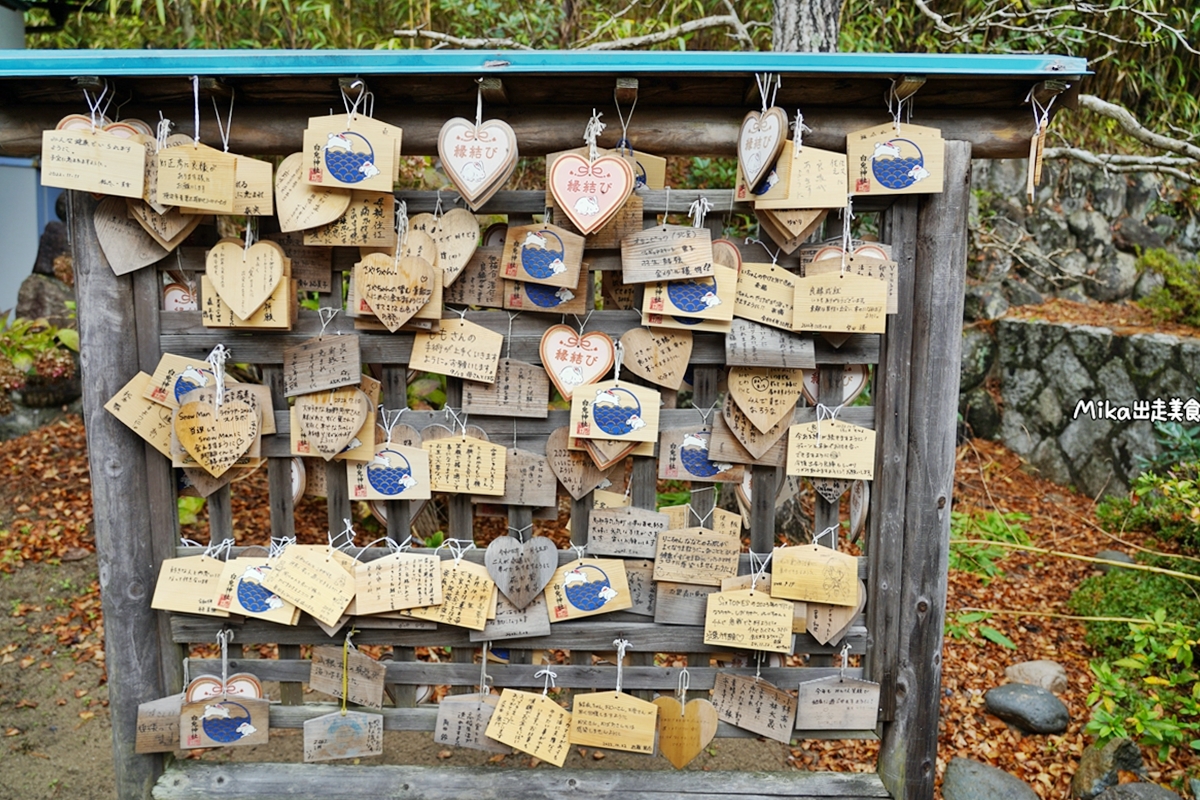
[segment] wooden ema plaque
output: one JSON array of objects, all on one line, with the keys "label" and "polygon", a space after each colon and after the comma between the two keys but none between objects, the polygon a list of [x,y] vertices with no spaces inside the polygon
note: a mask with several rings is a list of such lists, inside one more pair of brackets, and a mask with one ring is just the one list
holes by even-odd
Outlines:
[{"label": "wooden ema plaque", "polygon": [[204,145],[194,144],[163,149],[158,154],[156,201],[163,205],[187,207],[191,212],[204,213],[233,214],[237,208],[235,194],[237,157]]},{"label": "wooden ema plaque", "polygon": [[99,244],[114,274],[120,276],[157,262],[167,255],[168,251],[135,220],[129,218],[125,201],[116,197],[106,197],[97,205],[93,218]]},{"label": "wooden ema plaque", "polygon": [[141,754],[174,752],[180,747],[180,726],[184,692],[139,704],[136,722],[135,752]]},{"label": "wooden ema plaque", "polygon": [[565,761],[570,749],[571,714],[544,695],[504,688],[497,706],[486,728],[486,736],[539,759],[561,767]]},{"label": "wooden ema plaque", "polygon": [[151,609],[224,617],[228,617],[230,612],[217,606],[225,562],[209,556],[202,555],[197,557],[187,557],[167,559],[162,562],[151,603]]},{"label": "wooden ema plaque", "polygon": [[472,642],[491,642],[509,639],[542,637],[551,635],[551,626],[548,615],[545,593],[537,595],[527,607],[520,609],[508,601],[504,594],[497,594],[496,617],[487,621],[482,631],[469,630],[469,637]]},{"label": "wooden ema plaque", "polygon": [[490,384],[464,380],[462,409],[465,413],[501,416],[512,416],[518,408],[522,417],[544,418],[548,417],[549,381],[545,368],[524,362],[506,358],[498,362],[494,379]]},{"label": "wooden ema plaque", "polygon": [[339,620],[354,597],[355,581],[353,572],[347,570],[339,558],[335,558],[333,549],[327,546],[309,545],[291,545],[286,548],[263,578],[261,586],[303,610],[327,625],[334,625]]},{"label": "wooden ema plaque", "polygon": [[770,592],[772,597],[825,603],[854,607],[858,600],[857,558],[826,547],[814,544],[808,545],[775,548],[772,560],[772,580]]},{"label": "wooden ema plaque", "polygon": [[286,625],[296,625],[301,610],[261,585],[275,564],[264,556],[260,558],[246,557],[232,558],[225,562],[221,578],[221,590],[216,605],[232,614],[260,619]]},{"label": "wooden ema plaque", "polygon": [[626,236],[621,243],[622,276],[625,284],[647,283],[656,281],[681,280],[707,277],[713,274],[713,254],[711,232],[706,228],[663,224]]},{"label": "wooden ema plaque", "polygon": [[883,333],[886,329],[887,299],[888,289],[887,282],[879,278],[862,277],[854,274],[829,273],[796,279],[794,330],[813,331],[828,333]]},{"label": "wooden ema plaque", "polygon": [[655,623],[673,625],[703,626],[708,596],[720,591],[718,586],[656,581],[655,599],[653,616]]},{"label": "wooden ema plaque", "polygon": [[283,249],[286,257],[291,263],[293,278],[297,281],[300,291],[331,292],[332,260],[332,249],[325,247],[309,246],[303,245],[303,235],[299,232],[268,234],[262,238],[278,243]]},{"label": "wooden ema plaque", "polygon": [[355,593],[356,609],[359,614],[373,614],[442,604],[443,599],[441,579],[442,571],[440,560],[436,556],[399,552],[371,561],[355,565]]},{"label": "wooden ema plaque", "polygon": [[715,679],[712,701],[720,720],[752,732],[786,744],[790,742],[795,725],[797,712],[797,699],[788,692],[780,689],[767,682],[750,677],[718,673]]},{"label": "wooden ema plaque", "polygon": [[546,537],[533,537],[523,543],[510,536],[499,536],[489,544],[485,554],[486,571],[496,584],[497,589],[517,609],[524,610],[538,597],[557,571],[558,563],[557,548],[554,542]]},{"label": "wooden ema plaque", "polygon": [[516,448],[507,448],[505,459],[504,492],[498,497],[473,496],[471,502],[476,504],[491,503],[501,506],[528,506],[540,509],[557,509],[557,486],[554,474],[551,469],[549,459],[534,452]]},{"label": "wooden ema plaque", "polygon": [[846,634],[856,618],[865,607],[866,597],[865,583],[857,580],[857,602],[854,606],[838,605],[827,603],[808,603],[807,631],[821,644],[837,644]]},{"label": "wooden ema plaque", "polygon": [[269,701],[261,698],[238,696],[231,696],[223,698],[218,696],[182,705],[179,729],[180,737],[179,743],[180,749],[259,745],[267,743],[269,724]]},{"label": "wooden ema plaque", "polygon": [[349,206],[351,199],[351,190],[310,184],[303,180],[304,153],[297,153],[289,156],[280,163],[275,176],[275,198],[280,231],[286,233],[319,227],[337,221]]},{"label": "wooden ema plaque", "polygon": [[484,566],[463,560],[455,562],[452,558],[441,562],[442,603],[436,605],[411,609],[408,613],[415,618],[482,631],[495,602],[496,587]]},{"label": "wooden ema plaque", "polygon": [[769,193],[759,198],[752,198],[757,209],[826,209],[841,208],[846,205],[847,157],[843,154],[805,146],[796,147],[789,141],[785,148],[786,161],[781,155],[778,168],[787,170],[787,178],[780,183],[786,187],[786,192]]},{"label": "wooden ema plaque", "polygon": [[[755,581],[751,575],[739,575],[735,577],[723,579],[721,585],[721,591],[728,592],[739,590],[747,590],[753,588],[758,592],[771,593],[772,576],[768,573],[761,576]],[[808,625],[808,605],[801,601],[790,601],[793,608],[792,623],[792,633],[806,633]]]},{"label": "wooden ema plaque", "polygon": [[683,706],[676,698],[661,696],[652,701],[659,708],[658,723],[658,747],[660,752],[677,769],[682,769],[704,750],[716,735],[719,720],[714,706],[707,699],[693,699]]},{"label": "wooden ema plaque", "polygon": [[238,318],[245,320],[250,318],[272,295],[284,276],[285,266],[282,250],[276,243],[261,241],[247,248],[241,240],[224,239],[206,253],[206,274],[211,286]]},{"label": "wooden ema plaque", "polygon": [[353,711],[343,711],[328,714],[304,721],[304,761],[308,763],[332,760],[366,757],[383,755],[383,715]]},{"label": "wooden ema plaque", "polygon": [[349,702],[377,709],[382,707],[386,666],[353,648],[347,653],[343,653],[343,647],[333,646],[313,647],[309,680],[310,689],[328,694],[339,700],[343,699],[343,683],[347,688],[345,699]]},{"label": "wooden ema plaque", "polygon": [[741,465],[712,459],[709,449],[712,432],[708,430],[690,428],[663,430],[659,439],[658,478],[666,480],[694,480],[718,483],[741,483],[745,471]]},{"label": "wooden ema plaque", "polygon": [[543,312],[559,314],[584,314],[589,307],[591,272],[586,269],[581,269],[575,283],[568,287],[560,287],[548,286],[537,283],[505,280],[504,288],[503,308],[509,310]]},{"label": "wooden ema plaque", "polygon": [[298,432],[318,453],[328,461],[345,449],[361,430],[372,405],[367,395],[354,385],[298,397],[293,408],[294,415],[298,423]]},{"label": "wooden ema plaque", "polygon": [[867,428],[833,419],[827,419],[822,421],[792,425],[788,433],[787,456],[787,474],[812,477],[845,478],[855,480],[869,480],[873,478],[876,444],[876,432]]},{"label": "wooden ema plaque", "polygon": [[502,497],[505,491],[506,449],[502,446],[464,435],[447,437],[424,442],[421,447],[429,453],[431,487],[434,491]]},{"label": "wooden ema plaque", "polygon": [[865,730],[874,729],[878,721],[878,709],[880,693],[879,684],[859,679],[831,677],[800,683],[797,700],[796,729],[815,730]]},{"label": "wooden ema plaque", "polygon": [[283,355],[284,396],[290,397],[359,384],[362,374],[361,355],[358,335],[323,335],[285,349]]},{"label": "wooden ema plaque", "polygon": [[307,127],[304,132],[302,173],[304,182],[324,187],[337,187],[390,193],[395,182],[394,175],[401,133],[399,128],[360,114],[334,114],[329,116],[309,118]]},{"label": "wooden ema plaque", "polygon": [[414,336],[412,354],[409,363],[409,369],[426,371],[486,383],[494,382],[504,336],[477,324],[461,319],[442,319],[438,333],[419,333]]},{"label": "wooden ema plaque", "polygon": [[708,644],[768,652],[791,653],[794,606],[786,600],[774,600],[766,591],[746,589],[713,593],[708,596],[704,627],[704,643]]},{"label": "wooden ema plaque", "polygon": [[632,604],[623,560],[617,559],[602,559],[586,558],[575,560],[558,568],[546,589],[549,619],[553,623],[631,608]]},{"label": "wooden ema plaque", "polygon": [[502,276],[502,247],[481,247],[474,252],[453,284],[445,287],[443,297],[444,303],[449,304],[499,309],[503,307],[505,295],[505,282]]},{"label": "wooden ema plaque", "polygon": [[790,331],[793,327],[795,290],[797,279],[794,274],[773,264],[744,262],[738,276],[734,312],[735,317]]},{"label": "wooden ema plaque", "polygon": [[551,224],[511,226],[507,229],[502,258],[502,274],[505,279],[573,289],[579,285],[579,276],[584,250],[585,237]]},{"label": "wooden ema plaque", "polygon": [[728,384],[730,396],[758,431],[765,434],[782,423],[789,421],[802,394],[803,371],[795,369],[744,367],[732,367],[729,373]]},{"label": "wooden ema plaque", "polygon": [[668,520],[666,515],[651,510],[627,506],[625,507],[593,511],[589,518],[588,537],[588,547],[591,554],[634,558],[654,558],[656,550],[658,533],[667,530]]},{"label": "wooden ema plaque", "polygon": [[848,192],[854,195],[886,195],[942,192],[944,184],[944,162],[945,144],[939,129],[909,124],[896,125],[887,124],[853,132],[847,134]]},{"label": "wooden ema plaque", "polygon": [[105,404],[104,408],[165,456],[169,458],[173,414],[169,407],[153,402],[145,396],[151,382],[151,376],[144,372],[139,372],[115,395]]},{"label": "wooden ema plaque", "polygon": [[141,198],[144,186],[146,149],[140,142],[120,137],[101,129],[91,130],[46,130],[42,134],[41,169],[41,185],[128,198]]},{"label": "wooden ema plaque", "polygon": [[740,540],[735,536],[728,536],[701,527],[667,530],[659,534],[655,559],[654,580],[715,586],[719,586],[723,578],[736,576],[741,546]]},{"label": "wooden ema plaque", "polygon": [[735,318],[725,339],[726,363],[730,366],[773,367],[792,369],[816,369],[815,348],[812,337],[788,332],[743,319]]},{"label": "wooden ema plaque", "polygon": [[[898,262],[869,253],[879,253],[879,248],[872,246],[859,248],[845,257],[844,272],[866,278],[881,279],[887,281],[887,314],[896,314],[898,309]],[[832,257],[824,257],[809,263],[804,268],[806,277],[832,273],[843,273],[843,261],[840,255]]]},{"label": "wooden ema plaque", "polygon": [[684,280],[648,283],[644,291],[642,311],[651,326],[659,325],[651,315],[665,315],[720,322],[730,322],[734,315],[737,290],[737,272],[731,269],[714,267],[711,276]]},{"label": "wooden ema plaque", "polygon": [[456,747],[460,747],[494,753],[509,754],[513,748],[486,737],[485,732],[499,702],[499,697],[489,694],[473,694],[469,695],[447,695],[439,701],[437,718],[434,729],[434,743]]},{"label": "wooden ema plaque", "polygon": [[605,691],[587,694],[576,694],[573,699],[570,733],[571,745],[599,747],[637,753],[653,754],[654,748],[658,707],[653,703],[614,691]]},{"label": "wooden ema plaque", "polygon": [[438,217],[428,214],[418,214],[409,220],[409,232],[422,232],[430,236],[433,241],[436,255],[434,265],[441,273],[444,287],[452,286],[471,259],[479,240],[479,223],[471,212],[461,208],[455,208]]},{"label": "wooden ema plaque", "polygon": [[573,498],[578,500],[604,483],[609,480],[608,473],[596,467],[592,459],[584,453],[571,450],[569,444],[570,437],[567,427],[555,429],[547,438],[546,450],[551,470]]},{"label": "wooden ema plaque", "polygon": [[625,566],[632,604],[628,611],[635,615],[655,617],[657,589],[658,585],[653,579],[653,560],[636,561],[627,559]]},{"label": "wooden ema plaque", "polygon": [[640,328],[632,328],[620,337],[623,350],[622,366],[636,375],[664,388],[676,390],[681,389],[692,351],[693,339],[690,331],[678,332]]},{"label": "wooden ema plaque", "polygon": [[350,203],[343,215],[333,222],[304,232],[303,241],[304,245],[341,246],[395,247],[396,240],[395,198],[391,191],[379,192],[355,189],[351,191]]},{"label": "wooden ema plaque", "polygon": [[431,498],[432,488],[428,453],[421,448],[383,443],[374,446],[374,456],[371,462],[346,461],[350,497],[355,500],[427,500]]},{"label": "wooden ema plaque", "polygon": [[660,392],[633,384],[619,381],[606,381],[590,385],[573,393],[572,398],[570,426],[571,433],[575,438],[633,442],[652,442],[658,439]]}]

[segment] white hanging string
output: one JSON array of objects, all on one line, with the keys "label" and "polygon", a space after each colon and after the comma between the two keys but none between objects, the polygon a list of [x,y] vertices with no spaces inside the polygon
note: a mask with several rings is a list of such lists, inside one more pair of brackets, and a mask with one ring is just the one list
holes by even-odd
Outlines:
[{"label": "white hanging string", "polygon": [[253,229],[257,224],[257,217],[247,217],[245,231],[243,255],[243,264],[248,260],[248,252],[256,238],[252,233]]},{"label": "white hanging string", "polygon": [[488,682],[491,677],[487,674],[488,654],[490,647],[490,641],[484,641],[481,650],[481,668],[479,684],[479,693],[481,698],[489,693],[488,688]]},{"label": "white hanging string", "polygon": [[206,359],[214,376],[214,410],[219,410],[224,400],[225,386],[225,374],[224,365],[228,356],[229,352],[222,344],[217,344]]},{"label": "white hanging string", "polygon": [[713,208],[712,204],[706,197],[701,196],[689,206],[688,215],[692,220],[692,224],[694,228],[700,228],[704,226],[706,216]]},{"label": "white hanging string", "polygon": [[623,663],[626,651],[632,645],[629,640],[622,638],[618,638],[612,642],[617,649],[616,666],[616,684],[615,691],[619,694],[622,688],[623,670]]},{"label": "white hanging string", "polygon": [[671,193],[671,188],[669,185],[665,187],[666,192],[663,219],[664,231],[668,223]]},{"label": "white hanging string", "polygon": [[572,315],[577,323],[580,335],[582,335],[595,309],[592,309],[586,314],[582,322],[579,321],[579,317],[576,315]]},{"label": "white hanging string", "polygon": [[602,113],[593,109],[593,113],[586,126],[583,138],[589,149],[589,161],[595,161],[598,157],[597,140],[607,126],[601,121]]},{"label": "white hanging string", "polygon": [[845,407],[844,403],[831,407],[827,406],[822,403],[818,402],[815,407],[816,421],[816,443],[819,447],[821,431],[820,423],[826,419],[832,420],[836,420],[838,415]]},{"label": "white hanging string", "polygon": [[324,336],[327,328],[333,319],[342,309],[330,307],[319,307],[318,312],[319,318],[321,322],[321,328],[320,335]]},{"label": "white hanging string", "polygon": [[282,537],[277,538],[273,537],[270,540],[268,552],[268,559],[273,560],[279,558],[287,547],[296,543],[296,536]]},{"label": "white hanging string", "polygon": [[399,253],[401,247],[406,243],[409,229],[409,222],[407,212],[407,204],[405,200],[397,201],[396,216],[397,248],[397,253]]},{"label": "white hanging string", "polygon": [[557,674],[548,668],[545,668],[535,673],[534,677],[544,677],[544,684],[543,695],[544,697],[548,695],[548,691],[555,686],[555,679],[557,678]]},{"label": "white hanging string", "polygon": [[327,531],[327,540],[328,544],[327,559],[331,558],[333,550],[344,551],[352,545],[356,535],[353,529],[351,518],[343,518],[345,527],[342,531],[335,535],[331,532]]},{"label": "white hanging string", "polygon": [[898,137],[901,133],[901,118],[904,117],[906,121],[911,120],[913,95],[902,99],[896,95],[896,80],[893,79],[886,95],[887,108],[893,119],[895,132]]},{"label": "white hanging string", "polygon": [[581,545],[573,543],[570,544],[571,549],[575,551],[578,560],[583,560],[586,556],[587,544],[585,543]]},{"label": "white hanging string", "polygon": [[474,542],[469,540],[463,540],[451,538],[445,540],[435,549],[435,553],[445,547],[450,553],[454,562],[455,567],[459,566],[466,552],[477,548]]},{"label": "white hanging string", "polygon": [[709,421],[715,411],[719,407],[720,403],[714,402],[707,411],[694,407],[694,409],[700,417],[702,426],[707,429],[709,425]]},{"label": "white hanging string", "polygon": [[798,154],[802,148],[802,139],[804,134],[808,133],[812,133],[812,129],[804,123],[804,117],[800,109],[797,109],[795,118],[791,124],[793,132],[793,153]]},{"label": "white hanging string", "polygon": [[227,699],[228,695],[228,646],[234,637],[232,630],[223,628],[217,632],[217,640],[220,646],[221,654],[221,678],[222,700]]},{"label": "white hanging string", "polygon": [[756,244],[760,245],[771,257],[773,266],[777,264],[779,255],[781,251],[779,248],[773,251],[768,246],[762,238],[746,237],[744,241],[744,245]]},{"label": "white hanging string", "polygon": [[100,109],[100,105],[110,89],[105,81],[103,89],[93,102],[90,94],[87,89],[83,90],[85,101],[89,108],[92,131],[95,132],[99,120],[102,116]]},{"label": "white hanging string", "polygon": [[619,341],[614,344],[614,360],[613,364],[614,374],[614,381],[619,383],[621,366],[623,362],[624,348],[623,344]]},{"label": "white hanging string", "polygon": [[751,582],[750,591],[752,592],[756,590],[758,582],[765,577],[767,568],[771,561],[773,556],[773,552],[769,552],[764,555],[757,554],[750,549],[749,554],[751,566]]},{"label": "white hanging string", "polygon": [[181,537],[181,546],[186,547],[205,547],[201,543],[195,540],[185,537]]},{"label": "white hanging string", "polygon": [[532,531],[533,526],[531,522],[530,524],[519,528],[512,526],[508,526],[507,529],[508,533],[520,542],[524,543],[526,541],[524,534]]},{"label": "white hanging string", "polygon": [[388,410],[381,405],[378,409],[379,415],[379,426],[384,430],[388,444],[392,444],[393,431],[402,415],[407,409],[403,408]]},{"label": "white hanging string", "polygon": [[677,697],[680,707],[680,717],[685,716],[684,708],[686,704],[686,700],[687,692],[690,686],[690,674],[686,668],[682,668],[679,674],[677,685]]},{"label": "white hanging string", "polygon": [[847,203],[843,213],[842,249],[841,266],[841,275],[844,276],[848,263],[849,254],[853,246],[851,224],[855,217],[853,210],[853,195],[847,195]]},{"label": "white hanging string", "polygon": [[756,665],[755,680],[756,683],[761,681],[761,672],[764,653],[761,651],[755,651],[755,658]]},{"label": "white hanging string", "polygon": [[198,146],[200,142],[200,115],[199,92],[199,77],[196,75],[191,78],[193,86],[194,112],[194,146]]},{"label": "white hanging string", "polygon": [[225,124],[223,126],[221,119],[215,96],[212,99],[216,119],[218,126],[219,133],[223,146],[223,151],[228,153],[229,149],[229,142],[234,102],[234,95],[231,91],[230,98],[230,106]]},{"label": "white hanging string", "polygon": [[234,544],[234,539],[230,538],[226,538],[218,542],[210,543],[205,549],[200,558],[214,558],[220,560],[227,560],[231,552],[231,549]]},{"label": "white hanging string", "polygon": [[[777,74],[764,73],[760,74],[756,74],[755,78],[760,94],[762,105],[761,112],[766,113],[773,104],[774,106],[776,94],[781,84],[781,76]],[[768,102],[768,92],[771,94]]]},{"label": "white hanging string", "polygon": [[435,227],[435,233],[440,225],[440,220],[443,214],[443,206],[440,187],[436,191],[436,197],[435,208],[433,214],[436,223],[439,223],[439,225]]},{"label": "white hanging string", "polygon": [[812,543],[815,546],[820,546],[820,540],[827,536],[833,537],[833,545],[831,549],[836,549],[837,541],[837,534],[839,530],[839,525],[835,524],[826,528],[819,532],[814,533]]},{"label": "white hanging string", "polygon": [[520,316],[521,312],[520,311],[514,312],[508,312],[508,331],[506,339],[506,359],[511,359],[511,352],[513,336],[513,324],[515,319]]},{"label": "white hanging string", "polygon": [[171,120],[164,118],[160,111],[160,118],[156,126],[156,135],[155,140],[156,152],[160,151],[167,146],[166,141],[170,134],[170,131],[174,124]]},{"label": "white hanging string", "polygon": [[476,79],[477,87],[477,102],[475,122],[476,129],[480,128],[482,124],[482,105],[483,101],[482,88],[482,83],[484,79],[481,77]]},{"label": "white hanging string", "polygon": [[630,108],[628,118],[622,114],[617,94],[617,89],[614,85],[614,103],[620,122],[622,130],[622,135],[617,148],[626,147],[631,155],[633,151],[631,143],[628,138],[628,127],[633,115],[637,102],[637,95],[635,94],[633,102]]},{"label": "white hanging string", "polygon": [[[360,103],[364,99],[365,93],[365,85],[362,80],[356,79],[342,93],[343,102],[347,112],[347,117],[346,128],[350,130]],[[348,91],[358,87],[363,87],[364,91],[359,92],[352,105],[348,102]]]},{"label": "white hanging string", "polygon": [[839,680],[844,682],[845,676],[845,671],[847,667],[850,648],[849,643],[844,643],[842,647],[840,655],[841,657],[841,664],[839,674]]}]

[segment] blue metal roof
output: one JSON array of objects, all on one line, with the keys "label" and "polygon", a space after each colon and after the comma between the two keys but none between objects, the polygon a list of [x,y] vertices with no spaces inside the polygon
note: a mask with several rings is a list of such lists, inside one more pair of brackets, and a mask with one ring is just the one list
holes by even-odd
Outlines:
[{"label": "blue metal roof", "polygon": [[599,73],[638,74],[759,73],[764,72],[883,76],[897,75],[1014,78],[1073,78],[1088,74],[1086,59],[1053,55],[993,55],[635,51],[458,51],[413,49],[397,51],[371,50],[44,50],[0,51],[0,77],[143,76],[210,76],[464,74]]}]

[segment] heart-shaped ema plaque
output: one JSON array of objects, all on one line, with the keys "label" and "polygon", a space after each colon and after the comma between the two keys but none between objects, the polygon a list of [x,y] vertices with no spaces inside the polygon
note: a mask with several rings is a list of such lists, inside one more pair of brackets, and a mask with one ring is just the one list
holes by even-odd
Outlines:
[{"label": "heart-shaped ema plaque", "polygon": [[452,118],[444,124],[439,135],[438,150],[442,165],[449,177],[472,210],[478,210],[508,179],[516,165],[518,149],[515,133],[507,123],[499,120],[489,120],[478,125],[464,118]]},{"label": "heart-shaped ema plaque", "polygon": [[374,253],[366,256],[356,264],[354,274],[356,291],[388,330],[394,333],[429,302],[433,295],[434,281],[438,279],[433,267],[424,258],[408,257],[396,258],[380,253]]},{"label": "heart-shaped ema plaque", "polygon": [[593,332],[581,335],[568,326],[559,324],[549,327],[541,339],[540,350],[542,363],[553,383],[565,399],[570,399],[575,389],[583,385],[594,383],[601,379],[613,365],[615,357],[615,348],[611,338],[602,332]]},{"label": "heart-shaped ema plaque", "polygon": [[[843,390],[841,405],[848,405],[853,402],[866,387],[869,379],[869,367],[864,364],[845,364],[843,370],[842,382]],[[811,404],[816,405],[818,401],[820,385],[820,370],[803,370],[804,374],[802,389],[804,396]]]},{"label": "heart-shaped ema plaque", "polygon": [[718,714],[711,702],[704,699],[693,699],[683,706],[674,697],[659,697],[652,701],[659,709],[657,720],[658,732],[658,746],[661,753],[677,770],[686,767],[715,737],[718,726]]},{"label": "heart-shaped ema plaque", "polygon": [[182,404],[175,414],[174,429],[182,447],[212,476],[220,477],[246,453],[259,435],[259,412],[245,401],[225,401],[217,410],[210,401],[200,400]]},{"label": "heart-shaped ema plaque", "polygon": [[271,296],[285,273],[282,252],[274,243],[261,241],[247,248],[240,239],[224,239],[206,253],[206,274],[219,296],[239,319],[249,319]]},{"label": "heart-shaped ema plaque", "polygon": [[773,107],[762,113],[755,111],[749,112],[744,118],[741,126],[738,144],[739,164],[751,190],[755,189],[770,172],[770,168],[779,156],[785,143],[787,127],[787,115],[780,107]]},{"label": "heart-shaped ema plaque", "polygon": [[550,538],[536,536],[523,543],[511,536],[499,536],[489,544],[485,553],[485,564],[488,572],[500,592],[518,609],[524,610],[538,597],[554,575],[558,567],[557,547]]},{"label": "heart-shaped ema plaque", "polygon": [[168,207],[160,214],[143,200],[131,198],[126,198],[128,216],[137,222],[160,246],[172,251],[197,227],[203,218],[203,215],[185,214],[177,207]]},{"label": "heart-shaped ema plaque", "polygon": [[344,387],[337,389],[297,397],[294,408],[302,436],[328,461],[347,447],[364,424],[370,405],[367,395],[356,387]]},{"label": "heart-shaped ema plaque", "polygon": [[147,232],[138,222],[129,218],[125,199],[120,197],[106,197],[98,204],[94,213],[94,224],[99,244],[115,275],[123,275],[156,262],[168,255],[168,250]]},{"label": "heart-shaped ema plaque", "polygon": [[329,224],[341,218],[351,203],[351,190],[306,183],[303,179],[304,156],[300,152],[286,157],[278,168],[275,178],[275,206],[281,232],[288,232],[318,227]]},{"label": "heart-shaped ema plaque", "polygon": [[781,421],[790,417],[802,393],[803,372],[799,369],[760,367],[738,367],[730,368],[728,380],[729,392],[738,406],[760,432],[766,433]]},{"label": "heart-shaped ema plaque", "polygon": [[420,231],[431,237],[435,246],[435,258],[430,261],[441,273],[443,286],[450,286],[465,268],[477,248],[480,234],[478,221],[470,211],[460,208],[454,208],[439,217],[428,214],[418,214],[409,220],[409,232]]},{"label": "heart-shaped ema plaque", "polygon": [[821,477],[814,477],[809,479],[814,489],[829,503],[837,503],[844,492],[855,482],[849,479],[840,479]]},{"label": "heart-shaped ema plaque", "polygon": [[562,427],[551,432],[546,441],[546,454],[551,470],[574,499],[578,500],[604,483],[607,479],[607,473],[597,468],[592,459],[584,452],[570,450],[568,427]]},{"label": "heart-shaped ema plaque", "polygon": [[261,698],[263,694],[261,682],[255,675],[248,673],[236,673],[228,676],[223,687],[220,679],[214,676],[204,675],[193,678],[186,688],[185,703],[191,703],[224,696],[236,697]]},{"label": "heart-shaped ema plaque", "polygon": [[639,328],[629,329],[620,339],[623,349],[623,367],[636,375],[665,388],[677,390],[681,387],[691,354],[693,344],[692,333],[688,331],[675,332],[662,329]]},{"label": "heart-shaped ema plaque", "polygon": [[635,179],[631,168],[624,159],[616,156],[603,156],[591,162],[581,155],[569,153],[558,157],[550,169],[549,184],[551,192],[557,205],[583,234],[589,234],[602,228],[621,208],[635,186]]}]

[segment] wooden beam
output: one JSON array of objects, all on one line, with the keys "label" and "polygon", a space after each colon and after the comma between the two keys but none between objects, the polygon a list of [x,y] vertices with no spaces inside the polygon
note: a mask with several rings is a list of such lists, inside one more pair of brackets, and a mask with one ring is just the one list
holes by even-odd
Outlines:
[{"label": "wooden beam", "polygon": [[486,77],[481,79],[480,86],[485,103],[492,105],[509,105],[509,99],[503,81],[497,77]]},{"label": "wooden beam", "polygon": [[875,404],[878,439],[866,546],[872,598],[867,607],[868,628],[872,632],[873,644],[866,657],[867,674],[881,685],[880,718],[889,721],[895,714],[895,669],[899,639],[899,607],[904,536],[906,485],[902,478],[907,472],[910,401],[910,376],[912,363],[913,295],[916,272],[917,196],[909,196],[898,201],[884,216],[884,240],[891,243],[893,260],[898,262],[897,314],[888,316],[887,333],[881,339],[880,362],[874,374],[873,399]]},{"label": "wooden beam", "polygon": [[900,629],[896,684],[896,712],[894,721],[885,728],[878,771],[896,800],[931,800],[934,789],[941,683],[943,631],[947,585],[948,546],[954,471],[967,243],[967,218],[970,194],[971,148],[969,142],[946,142],[945,185],[943,193],[923,197],[918,218],[914,296],[910,388],[910,412],[902,585],[899,605]]},{"label": "wooden beam", "polygon": [[105,625],[106,654],[117,797],[149,799],[151,787],[164,766],[161,755],[139,755],[134,752],[138,704],[165,696],[163,656],[155,633],[159,620],[149,604],[157,577],[149,495],[145,490],[147,458],[145,443],[102,407],[140,367],[132,275],[115,276],[100,247],[92,220],[97,203],[89,194],[73,191],[68,194],[77,296],[86,300],[78,308],[84,390],[83,407],[89,457],[96,546]]},{"label": "wooden beam", "polygon": [[234,764],[180,762],[154,787],[156,800],[181,800],[202,797],[218,800],[290,800],[317,797],[327,800],[360,800],[365,797],[404,797],[413,800],[457,800],[466,796],[476,800],[558,800],[573,796],[595,796],[620,800],[670,800],[676,797],[712,797],[717,794],[759,798],[787,798],[796,800],[882,798],[888,796],[878,776],[871,773],[776,772],[709,772],[689,770],[660,772],[603,770],[489,769],[484,772],[465,768],[380,765],[368,769],[350,765],[242,763]]},{"label": "wooden beam", "polygon": [[[689,107],[671,108],[647,106],[636,111],[637,145],[642,151],[683,156],[733,156],[745,107]],[[944,138],[968,140],[978,158],[1025,157],[1034,124],[1028,109],[926,108],[917,117],[920,124],[941,129]],[[312,110],[311,104],[283,105],[246,106],[234,113],[229,150],[244,155],[285,155],[302,150],[302,135]],[[535,156],[580,146],[581,122],[589,117],[592,107],[588,106],[513,106],[493,109],[494,116],[512,124],[523,156]],[[65,114],[78,112],[78,104],[46,104],[24,103],[0,107],[0,148],[7,156],[30,157],[40,154],[42,130],[52,129]],[[880,124],[882,114],[872,109],[813,106],[805,108],[806,123],[815,130],[804,141],[815,147],[844,151],[847,133]],[[461,105],[409,105],[402,116],[404,155],[435,155],[441,127],[448,118],[462,114]],[[123,116],[157,119],[159,108],[131,104],[122,110]],[[165,117],[178,120],[192,120],[191,103],[162,108]],[[613,147],[620,135],[620,125],[610,125],[599,140],[602,147]],[[215,124],[202,129],[205,143],[220,147]],[[386,120],[389,116],[380,108],[378,115]]]}]

